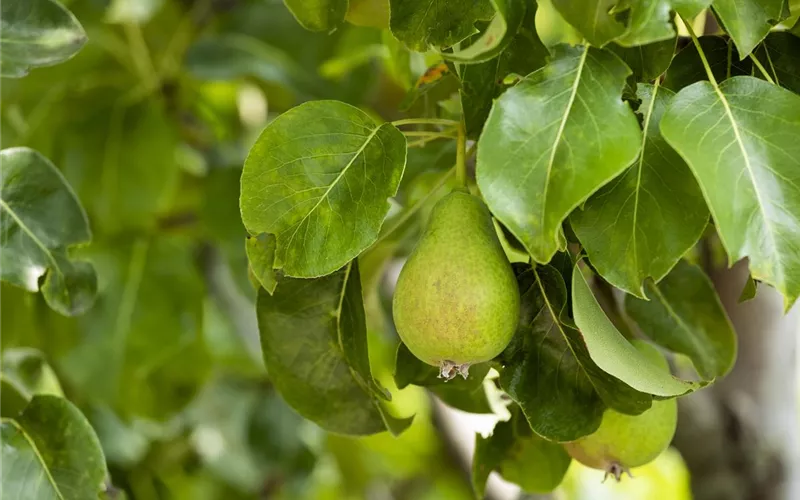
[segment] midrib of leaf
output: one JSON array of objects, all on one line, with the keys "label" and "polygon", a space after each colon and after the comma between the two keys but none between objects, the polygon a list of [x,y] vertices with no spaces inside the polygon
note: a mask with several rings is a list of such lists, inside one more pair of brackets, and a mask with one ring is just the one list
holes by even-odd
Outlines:
[{"label": "midrib of leaf", "polygon": [[49,248],[48,249],[18,216],[12,208],[2,199],[0,199],[0,208],[5,209],[18,225],[44,253],[53,266],[53,268],[59,275],[63,277],[63,274],[57,262],[53,256]]},{"label": "midrib of leaf", "polygon": [[[756,197],[759,211],[764,221],[764,225],[769,235],[773,251],[777,251],[777,246],[774,232],[765,211],[763,202],[749,158],[746,148],[740,134],[738,125],[733,115],[727,100],[716,81],[711,81],[715,91],[723,105],[727,117],[730,120],[735,139],[742,155],[748,174],[753,185],[753,189]],[[776,268],[780,274],[780,282],[783,282],[783,266],[779,264]]]},{"label": "midrib of leaf", "polygon": [[0,423],[9,424],[16,428],[30,446],[42,466],[45,475],[52,486],[59,499],[65,500],[57,484],[51,474],[38,448],[31,438],[19,424],[15,420],[7,418],[0,419]]},{"label": "midrib of leaf", "polygon": [[321,196],[315,204],[297,224],[295,229],[285,246],[289,247],[299,229],[306,220],[319,206],[327,197],[331,190],[336,186],[356,160],[363,152],[367,146],[383,125],[378,125],[370,134],[366,139],[360,148],[356,151],[351,159],[336,178]]},{"label": "midrib of leaf", "polygon": [[564,130],[577,94],[578,86],[580,82],[584,65],[590,48],[584,47],[579,63],[569,99],[552,147],[548,163],[543,190],[542,205],[540,224],[541,229],[545,227],[545,220],[547,201],[547,196],[550,178],[557,150],[562,138]]},{"label": "midrib of leaf", "polygon": [[709,356],[709,352],[703,344],[698,341],[693,329],[688,326],[680,315],[678,315],[661,291],[654,283],[650,288],[654,291],[660,303],[664,306],[671,317],[677,322],[679,327],[686,332],[686,338],[688,338],[697,351],[702,352],[706,359],[714,356]]},{"label": "midrib of leaf", "polygon": [[[638,214],[639,202],[639,197],[641,189],[641,182],[645,150],[650,120],[653,112],[658,90],[658,79],[656,79],[648,109],[643,121],[643,134],[641,147],[641,151],[638,164],[637,180],[635,189],[632,233],[633,253],[633,257],[635,269],[638,275],[639,268],[638,261],[638,254],[636,238]],[[640,293],[643,293],[643,286],[640,284]]]}]

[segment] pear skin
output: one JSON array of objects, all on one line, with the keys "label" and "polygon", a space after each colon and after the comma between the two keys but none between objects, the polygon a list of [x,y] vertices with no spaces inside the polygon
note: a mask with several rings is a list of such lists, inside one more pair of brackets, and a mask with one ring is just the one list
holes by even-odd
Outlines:
[{"label": "pear skin", "polygon": [[440,368],[442,377],[451,378],[457,374],[466,377],[468,367],[472,364],[490,360],[502,352],[513,336],[518,323],[520,300],[516,278],[496,234],[489,210],[481,200],[464,191],[456,190],[442,198],[433,208],[427,228],[401,271],[393,298],[393,318],[400,337],[413,354],[426,363]]}]

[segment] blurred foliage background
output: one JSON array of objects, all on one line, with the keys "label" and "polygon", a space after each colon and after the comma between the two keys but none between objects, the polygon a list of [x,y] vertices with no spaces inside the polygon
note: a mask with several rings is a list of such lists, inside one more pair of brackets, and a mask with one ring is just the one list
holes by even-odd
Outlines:
[{"label": "blurred foliage background", "polygon": [[[118,496],[136,499],[471,499],[468,465],[459,451],[473,441],[475,430],[490,431],[496,418],[454,416],[418,386],[396,390],[392,377],[397,338],[391,327],[385,283],[397,269],[391,264],[408,253],[428,212],[423,210],[360,259],[373,370],[396,397],[392,404],[397,415],[417,415],[410,429],[396,439],[386,433],[359,440],[329,434],[296,416],[272,389],[262,363],[253,304],[256,292],[250,281],[238,205],[240,171],[248,149],[264,126],[281,112],[310,99],[339,99],[386,119],[399,119],[398,108],[414,115],[458,113],[457,80],[446,75],[431,85],[417,83],[437,57],[411,53],[379,27],[387,23],[381,0],[359,2],[377,8],[330,34],[303,30],[280,0],[64,0],[84,26],[90,41],[72,61],[51,68],[37,69],[22,80],[2,80],[2,147],[29,146],[51,159],[63,172],[89,214],[94,237],[91,246],[78,251],[96,265],[100,282],[97,304],[83,317],[65,318],[52,311],[40,296],[2,284],[2,350],[7,365],[22,353],[38,359],[37,349],[53,370],[48,391],[63,392],[84,411],[101,439]],[[688,476],[677,453],[668,453],[619,485],[600,484],[602,473],[574,465],[555,497],[566,499],[688,499]],[[411,150],[397,205],[410,204],[426,195],[454,162],[454,144],[434,142]],[[575,40],[575,32],[541,1],[536,23],[546,44]]]}]

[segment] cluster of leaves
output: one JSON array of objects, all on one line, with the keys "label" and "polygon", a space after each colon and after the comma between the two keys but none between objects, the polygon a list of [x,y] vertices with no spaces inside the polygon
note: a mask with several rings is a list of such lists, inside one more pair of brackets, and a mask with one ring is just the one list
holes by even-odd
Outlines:
[{"label": "cluster of leaves", "polygon": [[[493,386],[511,397],[511,420],[499,424],[490,438],[477,438],[472,487],[479,496],[492,469],[530,491],[549,491],[559,484],[570,461],[560,445],[595,431],[606,408],[639,415],[656,399],[683,396],[728,373],[736,356],[735,336],[708,277],[692,262],[698,247],[720,242],[731,264],[747,256],[753,279],[778,288],[790,306],[800,294],[800,98],[800,31],[785,0],[554,0],[430,1],[420,0],[285,0],[286,6],[303,27],[324,33],[305,34],[279,5],[259,2],[114,0],[107,9],[75,0],[68,10],[55,0],[4,0],[2,7],[3,142],[0,202],[3,296],[3,487],[27,491],[46,488],[67,499],[116,494],[112,483],[145,499],[167,490],[180,498],[210,483],[224,499],[280,486],[290,498],[315,466],[314,453],[297,437],[304,423],[275,397],[278,392],[297,414],[334,433],[360,436],[389,431],[404,440],[416,428],[385,387],[423,386],[450,406],[474,413],[491,413],[485,389]],[[387,308],[386,275],[409,253],[430,208],[452,180],[454,162],[475,164],[473,190],[488,204],[518,278],[523,307],[516,338],[496,361],[472,368],[469,379],[445,384],[401,344],[396,351],[393,380],[378,360],[397,345]],[[627,341],[641,334],[674,355],[677,376],[662,373]],[[695,38],[693,19],[718,21],[720,32]],[[200,460],[201,473],[189,473],[187,463]],[[256,138],[268,114],[278,114]]]}]

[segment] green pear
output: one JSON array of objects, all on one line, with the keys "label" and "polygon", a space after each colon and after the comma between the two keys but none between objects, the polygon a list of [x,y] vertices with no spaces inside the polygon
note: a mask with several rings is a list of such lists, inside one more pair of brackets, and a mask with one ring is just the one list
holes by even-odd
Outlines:
[{"label": "green pear", "polygon": [[[677,403],[675,399],[654,400],[651,407],[640,415],[627,415],[607,408],[597,431],[578,440],[565,444],[566,451],[576,460],[586,466],[602,470],[619,480],[623,472],[628,472],[630,468],[647,464],[660,455],[669,445],[676,431],[677,419]],[[652,362],[661,366],[664,370],[669,371],[668,363],[662,354],[652,345],[646,342],[635,340],[631,342]]]},{"label": "green pear", "polygon": [[458,373],[465,377],[471,364],[487,361],[500,354],[510,341],[517,327],[520,305],[520,299],[515,275],[498,239],[489,210],[481,200],[462,190],[456,190],[442,198],[433,208],[427,228],[401,271],[393,297],[393,316],[399,335],[410,351],[421,360],[440,369],[440,376],[449,380]]}]

